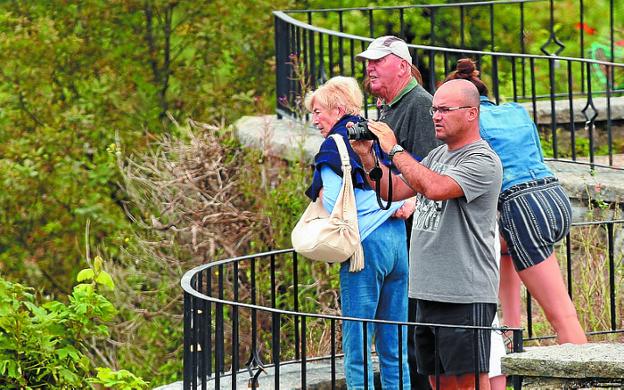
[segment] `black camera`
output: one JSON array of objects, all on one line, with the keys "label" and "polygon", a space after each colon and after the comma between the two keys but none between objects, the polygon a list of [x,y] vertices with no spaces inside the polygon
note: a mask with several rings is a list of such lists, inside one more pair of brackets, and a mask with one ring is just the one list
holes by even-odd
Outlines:
[{"label": "black camera", "polygon": [[369,129],[366,120],[361,122],[357,123],[350,128],[347,128],[348,139],[353,140],[378,140],[377,136]]}]

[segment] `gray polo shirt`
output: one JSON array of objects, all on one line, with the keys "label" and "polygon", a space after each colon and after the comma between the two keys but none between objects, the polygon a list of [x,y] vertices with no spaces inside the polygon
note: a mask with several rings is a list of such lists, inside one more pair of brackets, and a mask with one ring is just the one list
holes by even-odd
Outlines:
[{"label": "gray polo shirt", "polygon": [[398,143],[413,155],[416,159],[421,160],[433,149],[442,143],[435,138],[435,131],[432,119],[429,110],[432,104],[432,96],[412,78],[410,82],[389,105],[384,105],[380,116],[380,120],[388,124],[393,130],[397,138]]}]

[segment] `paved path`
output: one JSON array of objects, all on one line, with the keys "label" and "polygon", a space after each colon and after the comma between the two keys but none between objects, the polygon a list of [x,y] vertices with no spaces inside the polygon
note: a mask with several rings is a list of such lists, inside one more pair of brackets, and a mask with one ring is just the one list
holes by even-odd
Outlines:
[{"label": "paved path", "polygon": [[[331,365],[329,360],[322,361],[307,362],[306,367],[306,389],[317,390],[329,390],[332,388],[331,383]],[[280,367],[279,384],[279,389],[283,390],[298,389],[302,389],[301,380],[301,365],[298,363],[285,365]],[[259,377],[259,390],[270,390],[275,389],[275,376],[273,368],[267,368],[266,373],[262,373]],[[337,390],[347,389],[346,388],[342,358],[336,358],[335,372],[336,386]],[[238,389],[247,389],[249,382],[249,374],[238,375],[236,383]],[[155,390],[183,390],[182,381],[156,388]],[[231,377],[226,377],[221,379],[220,388],[232,388]],[[376,356],[373,356],[373,363],[375,372],[378,373],[378,360]],[[211,390],[215,388],[214,381],[210,380],[207,383],[207,389]]]}]

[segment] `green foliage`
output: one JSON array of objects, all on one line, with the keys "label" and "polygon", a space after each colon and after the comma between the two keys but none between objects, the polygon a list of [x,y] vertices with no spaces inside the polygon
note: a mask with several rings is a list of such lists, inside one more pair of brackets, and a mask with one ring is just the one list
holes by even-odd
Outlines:
[{"label": "green foliage", "polygon": [[117,259],[123,249],[126,230],[131,229],[123,209],[125,195],[119,189],[115,154],[108,149],[118,135],[130,151],[140,152],[159,133],[177,130],[164,120],[166,111],[177,117],[191,116],[210,122],[228,122],[244,114],[270,111],[269,103],[274,86],[271,64],[273,56],[272,21],[271,9],[289,7],[289,0],[270,2],[225,1],[175,2],[163,0],[96,1],[71,4],[59,2],[0,2],[0,136],[0,269],[12,280],[21,280],[52,293],[69,293],[81,255],[81,231],[88,219],[94,222],[93,234],[109,257]]},{"label": "green foliage", "polygon": [[[577,157],[590,157],[590,140],[587,136],[580,134],[576,134],[573,145],[569,131],[559,128],[556,130],[557,138],[557,158],[569,159],[572,158],[572,149],[574,148]],[[543,132],[540,135],[540,140],[544,157],[550,158],[554,157],[554,140],[551,133]],[[604,139],[600,142],[599,138],[605,138],[605,135],[596,134],[594,142],[594,155],[608,155],[608,144]]]},{"label": "green foliage", "polygon": [[99,384],[109,388],[124,390],[142,389],[147,387],[147,383],[130,372],[126,370],[122,370],[114,371],[109,368],[105,368],[97,367],[97,376],[93,379],[89,379],[89,382],[93,384]]},{"label": "green foliage", "polygon": [[0,278],[0,388],[35,388],[42,387],[54,389],[77,388],[91,388],[90,384],[100,384],[117,389],[146,389],[147,383],[126,370],[114,371],[108,368],[98,368],[98,376],[92,376],[95,370],[89,356],[89,339],[109,336],[109,331],[104,322],[111,321],[117,313],[110,301],[96,291],[102,287],[110,289],[114,288],[110,275],[102,270],[102,258],[96,257],[93,268],[80,271],[82,281],[87,282],[76,285],[66,304],[57,301],[37,302],[33,289]]}]

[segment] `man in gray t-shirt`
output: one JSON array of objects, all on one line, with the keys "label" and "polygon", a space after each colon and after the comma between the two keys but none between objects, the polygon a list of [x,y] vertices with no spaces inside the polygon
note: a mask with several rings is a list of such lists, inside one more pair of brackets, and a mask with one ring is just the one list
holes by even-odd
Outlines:
[{"label": "man in gray t-shirt", "polygon": [[[393,200],[404,199],[418,193],[418,200],[411,237],[410,262],[410,296],[417,299],[417,322],[464,326],[490,326],[496,311],[498,276],[494,247],[497,201],[502,179],[502,169],[498,157],[479,136],[479,94],[473,84],[465,80],[454,80],[441,85],[433,99],[432,113],[436,137],[446,144],[435,149],[420,163],[403,151],[391,129],[383,122],[369,122],[369,129],[378,136],[380,144],[402,176],[393,176]],[[448,328],[417,327],[416,342],[418,372],[432,376],[438,363],[442,388],[470,387],[475,385],[474,367],[479,366],[479,381],[482,387],[488,383],[490,331],[479,331],[476,351],[474,331]],[[370,141],[352,141],[353,148],[361,157],[365,169],[370,170],[374,165]],[[387,180],[381,180],[381,192],[387,196]],[[385,175],[390,174],[386,167],[382,167]],[[439,361],[435,362],[436,350]]]}]

